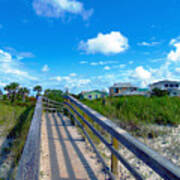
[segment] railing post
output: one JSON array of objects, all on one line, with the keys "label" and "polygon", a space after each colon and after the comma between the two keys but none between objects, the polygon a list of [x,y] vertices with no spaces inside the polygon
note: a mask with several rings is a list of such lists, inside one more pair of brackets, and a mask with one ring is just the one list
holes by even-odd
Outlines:
[{"label": "railing post", "polygon": [[[70,121],[71,119],[71,124],[74,125],[75,125],[74,119],[72,117],[70,113],[68,113],[69,117]],[[71,103],[69,99],[67,99],[67,103],[71,105]]]},{"label": "railing post", "polygon": [[[114,175],[118,175],[118,160],[116,156],[112,153],[111,156],[111,171]],[[115,150],[118,150],[119,146],[118,141],[116,138],[112,137],[111,142],[112,140],[112,145]]]}]

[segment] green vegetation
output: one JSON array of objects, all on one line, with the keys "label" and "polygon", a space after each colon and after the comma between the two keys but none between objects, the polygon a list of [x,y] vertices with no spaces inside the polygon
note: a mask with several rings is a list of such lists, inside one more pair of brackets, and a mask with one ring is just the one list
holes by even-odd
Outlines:
[{"label": "green vegetation", "polygon": [[[180,98],[176,97],[167,97],[169,96],[158,97],[154,96],[149,98],[150,97],[136,96],[129,96],[125,97],[109,97],[105,99],[105,103],[102,99],[93,100],[93,101],[86,100],[82,100],[83,103],[105,116],[112,120],[117,124],[128,131],[131,132],[135,133],[135,135],[140,135],[144,134],[146,130],[145,129],[143,133],[142,131],[142,127],[149,125],[155,124],[164,125],[176,125],[180,124]],[[153,131],[153,129],[150,130]]]},{"label": "green vegetation", "polygon": [[159,97],[166,96],[169,94],[167,90],[163,90],[156,88],[155,87],[152,91],[151,96],[155,96]]},{"label": "green vegetation", "polygon": [[34,86],[33,91],[37,92],[36,97],[38,97],[42,91],[42,87],[39,85],[35,86],[35,88]]},{"label": "green vegetation", "polygon": [[64,93],[60,90],[46,89],[48,90],[45,90],[44,96],[52,100],[54,100],[58,102],[63,102],[63,97]]},{"label": "green vegetation", "polygon": [[[29,129],[33,114],[36,101],[36,98],[32,97],[29,97],[30,90],[25,87],[21,87],[18,83],[13,82],[8,85],[4,87],[6,94],[5,94],[1,91],[0,96],[1,94],[0,105],[0,136],[1,140],[0,159],[1,164],[0,165],[0,170],[1,168],[5,168],[6,175],[2,178],[0,174],[0,178],[11,179],[13,179],[13,177],[15,173],[15,167],[16,167],[21,156],[26,139]],[[9,165],[6,167],[6,163],[7,161]]]},{"label": "green vegetation", "polygon": [[[34,111],[34,107],[33,103],[29,102],[24,105],[22,104],[18,105],[18,103],[13,105],[6,101],[2,101],[4,102],[0,102],[0,128],[1,132],[0,136],[5,137],[6,137],[2,145],[2,149],[0,149],[0,160],[5,161],[6,158],[10,158],[12,162],[11,161],[11,170],[9,170],[10,174],[7,174],[7,176],[11,177],[15,170],[11,171],[14,167],[18,166],[17,165],[21,155],[26,139]],[[7,143],[8,141],[8,145],[4,145]]]}]

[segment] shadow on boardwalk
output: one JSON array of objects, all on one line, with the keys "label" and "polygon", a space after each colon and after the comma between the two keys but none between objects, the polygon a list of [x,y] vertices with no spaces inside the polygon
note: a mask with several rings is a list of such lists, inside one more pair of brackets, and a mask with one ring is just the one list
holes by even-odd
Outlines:
[{"label": "shadow on boardwalk", "polygon": [[[96,180],[98,179],[93,171],[93,170],[89,164],[83,153],[77,144],[78,142],[83,141],[83,139],[72,137],[72,133],[70,131],[68,127],[69,127],[71,126],[70,121],[59,114],[58,115],[58,116],[54,114],[47,114],[46,112],[46,124],[48,137],[49,155],[51,171],[51,179],[54,180],[68,180],[66,179],[73,180],[78,180],[87,179],[86,177],[77,178],[77,172],[75,172],[75,165],[77,169],[78,164],[73,164],[72,162],[72,158],[78,158],[81,163],[82,167],[83,165],[82,171],[86,171],[85,173],[87,174],[88,178],[89,179]],[[63,166],[66,166],[67,174],[68,174],[68,178],[62,177],[60,177],[63,172],[59,172],[62,170],[59,167],[58,156],[60,155],[56,151],[55,140],[57,143],[57,139],[60,145],[62,153],[61,155],[63,156],[64,161],[59,163],[63,163]],[[68,142],[72,147],[74,152],[72,154],[71,151],[73,151],[69,149],[70,146],[66,146]],[[57,134],[56,138],[54,138],[53,128],[55,128]],[[50,121],[50,117],[52,118]]]}]

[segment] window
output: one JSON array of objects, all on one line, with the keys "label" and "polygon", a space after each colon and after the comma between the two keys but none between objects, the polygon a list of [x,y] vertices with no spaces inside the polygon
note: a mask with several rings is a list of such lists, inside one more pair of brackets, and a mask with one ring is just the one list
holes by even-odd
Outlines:
[{"label": "window", "polygon": [[96,93],[95,98],[98,99],[98,95]]},{"label": "window", "polygon": [[173,87],[175,86],[172,84],[170,84],[171,89]]},{"label": "window", "polygon": [[168,84],[165,84],[165,87],[168,87]]},{"label": "window", "polygon": [[91,99],[92,97],[92,95],[88,95],[88,98]]},{"label": "window", "polygon": [[179,84],[176,84],[177,89],[179,86]]},{"label": "window", "polygon": [[116,87],[114,90],[114,93],[118,93],[119,91],[118,87],[117,89]]}]

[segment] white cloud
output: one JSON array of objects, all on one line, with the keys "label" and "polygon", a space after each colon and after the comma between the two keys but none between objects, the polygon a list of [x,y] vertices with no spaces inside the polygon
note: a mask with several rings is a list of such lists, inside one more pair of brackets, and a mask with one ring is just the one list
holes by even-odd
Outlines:
[{"label": "white cloud", "polygon": [[176,68],[175,71],[178,73],[180,73],[180,68]]},{"label": "white cloud", "polygon": [[105,70],[110,70],[111,68],[109,66],[105,66],[104,69]]},{"label": "white cloud", "polygon": [[7,52],[13,56],[17,56],[15,57],[20,60],[26,58],[33,58],[34,56],[34,54],[30,52],[19,52],[15,49],[11,47],[6,47],[4,48],[6,51]]},{"label": "white cloud", "polygon": [[78,75],[76,73],[72,73],[68,75],[72,77],[74,77]]},{"label": "white cloud", "polygon": [[11,62],[12,61],[12,57],[11,54],[8,53],[0,49],[0,62]]},{"label": "white cloud", "polygon": [[55,80],[59,82],[62,81],[62,77],[61,76],[58,76],[50,78],[50,80]]},{"label": "white cloud", "polygon": [[167,58],[168,60],[175,61],[180,61],[180,43],[179,39],[175,40],[177,39],[173,39],[170,41],[170,45],[173,45],[175,48],[175,50],[171,50],[168,55]]},{"label": "white cloud", "polygon": [[87,10],[84,9],[83,3],[80,2],[76,0],[34,0],[33,3],[33,7],[37,15],[49,17],[54,17],[56,18],[63,17],[65,13],[79,14],[80,15],[84,18],[82,19],[87,19],[92,15],[93,11],[93,9]]},{"label": "white cloud", "polygon": [[93,66],[103,65],[112,64],[116,64],[118,62],[116,61],[100,61],[98,62],[91,62],[90,65]]},{"label": "white cloud", "polygon": [[6,83],[0,82],[0,87],[3,87],[7,85]]},{"label": "white cloud", "polygon": [[134,62],[133,61],[129,61],[129,64],[133,64]]},{"label": "white cloud", "polygon": [[4,28],[3,27],[2,23],[1,25],[0,23],[0,29]]},{"label": "white cloud", "polygon": [[160,42],[154,42],[156,41],[152,42],[146,42],[144,41],[137,44],[140,46],[155,46],[160,44]]},{"label": "white cloud", "polygon": [[27,72],[26,72],[22,66],[22,63],[20,63],[17,57],[15,59],[9,52],[3,51],[1,48],[0,51],[0,74],[1,80],[5,81],[3,82],[16,81],[21,81],[32,80],[36,80],[37,78],[32,76]]},{"label": "white cloud", "polygon": [[87,53],[90,54],[101,53],[106,55],[111,54],[117,54],[123,52],[128,49],[128,39],[125,37],[119,32],[118,32],[113,31],[108,34],[104,34],[100,33],[97,35],[97,37],[90,39],[87,40],[87,42],[81,41],[79,45],[79,49],[83,50]]},{"label": "white cloud", "polygon": [[89,62],[85,61],[80,61],[80,64],[87,64]]},{"label": "white cloud", "polygon": [[92,66],[96,66],[100,64],[96,62],[95,62],[91,62],[90,65]]},{"label": "white cloud", "polygon": [[148,79],[152,78],[151,77],[151,71],[150,73],[147,69],[146,71],[142,66],[140,66],[136,68],[134,74],[135,72],[134,76],[138,78],[143,80]]},{"label": "white cloud", "polygon": [[49,70],[49,68],[47,64],[45,64],[42,68],[42,72],[48,72]]}]

